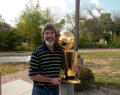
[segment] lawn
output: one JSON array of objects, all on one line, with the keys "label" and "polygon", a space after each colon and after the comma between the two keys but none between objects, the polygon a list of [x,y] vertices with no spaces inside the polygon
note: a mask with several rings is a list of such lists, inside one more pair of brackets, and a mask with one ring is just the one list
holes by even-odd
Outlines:
[{"label": "lawn", "polygon": [[81,57],[84,59],[84,65],[92,70],[95,76],[95,84],[99,86],[107,87],[115,89],[120,89],[120,51],[113,51],[109,52],[107,51],[105,52],[80,52]]},{"label": "lawn", "polygon": [[28,63],[24,62],[18,62],[14,63],[10,62],[11,63],[0,63],[0,69],[2,76],[9,74],[12,74],[20,71],[24,71],[24,70],[28,69],[29,65]]},{"label": "lawn", "polygon": [[6,55],[0,55],[0,57],[4,57],[13,56],[31,56],[31,54],[8,54]]}]

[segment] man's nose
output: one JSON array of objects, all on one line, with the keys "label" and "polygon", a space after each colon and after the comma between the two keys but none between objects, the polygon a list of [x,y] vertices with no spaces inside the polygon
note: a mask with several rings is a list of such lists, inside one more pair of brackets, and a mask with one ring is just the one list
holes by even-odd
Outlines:
[{"label": "man's nose", "polygon": [[50,33],[49,32],[48,37],[51,37],[52,35],[52,33]]}]

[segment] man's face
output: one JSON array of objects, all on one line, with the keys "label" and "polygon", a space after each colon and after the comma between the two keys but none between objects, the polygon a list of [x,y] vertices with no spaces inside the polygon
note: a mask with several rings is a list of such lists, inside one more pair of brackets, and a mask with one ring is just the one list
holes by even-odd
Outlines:
[{"label": "man's face", "polygon": [[47,46],[53,46],[55,41],[55,32],[53,30],[49,30],[49,29],[45,31],[44,32],[44,38],[43,38]]}]

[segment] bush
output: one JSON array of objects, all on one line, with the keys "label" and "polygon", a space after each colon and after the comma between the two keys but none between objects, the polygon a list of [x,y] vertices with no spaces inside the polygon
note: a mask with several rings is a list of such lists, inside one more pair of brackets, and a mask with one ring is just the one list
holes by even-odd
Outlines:
[{"label": "bush", "polygon": [[108,48],[108,44],[101,43],[97,43],[96,45],[95,43],[95,48]]},{"label": "bush", "polygon": [[87,37],[80,37],[79,39],[79,43],[78,44],[79,48],[91,48],[92,46],[92,44]]},{"label": "bush", "polygon": [[18,36],[15,32],[15,30],[9,30],[11,31],[7,31],[4,33],[0,32],[0,50],[3,50],[1,51],[6,50],[15,50],[17,46],[19,46],[21,43],[22,42],[21,37]]},{"label": "bush", "polygon": [[88,68],[84,66],[79,66],[79,68],[78,72],[76,76],[81,82],[80,84],[76,84],[75,87],[76,92],[77,91],[81,90],[86,89],[89,87],[89,84],[93,83],[95,79],[93,74],[91,70]]},{"label": "bush", "polygon": [[21,51],[30,51],[34,49],[30,46],[28,45],[24,46],[26,45],[19,45],[21,46],[17,46],[16,50]]},{"label": "bush", "polygon": [[120,48],[120,36],[114,36],[112,41],[109,43],[109,47],[112,48]]}]

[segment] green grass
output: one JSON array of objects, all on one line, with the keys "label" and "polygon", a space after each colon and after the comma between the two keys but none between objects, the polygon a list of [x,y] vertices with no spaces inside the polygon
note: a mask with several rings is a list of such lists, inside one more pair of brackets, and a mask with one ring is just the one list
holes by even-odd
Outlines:
[{"label": "green grass", "polygon": [[0,55],[0,57],[4,57],[13,56],[31,56],[31,54],[8,54],[6,55]]},{"label": "green grass", "polygon": [[98,86],[106,87],[114,89],[119,89],[120,91],[120,51],[112,51],[98,52],[92,51],[94,52],[82,52],[78,53],[80,54],[83,59],[84,57],[84,65],[89,68],[94,72],[95,78],[95,84]]},{"label": "green grass", "polygon": [[101,58],[105,59],[106,58],[112,58],[110,57],[115,58],[120,58],[120,51],[103,51],[105,52],[101,51],[97,52],[93,51],[95,52],[82,52],[78,53],[83,57],[88,58]]},{"label": "green grass", "polygon": [[2,76],[4,75],[11,74],[15,73],[19,71],[24,71],[22,70],[28,69],[29,66],[28,63],[22,62],[18,62],[14,63],[0,63],[0,69]]},{"label": "green grass", "polygon": [[103,73],[98,74],[94,74],[95,76],[95,84],[99,86],[110,88],[115,89],[120,89],[120,75],[118,74],[119,75],[114,74],[116,75],[111,75],[105,72]]}]

